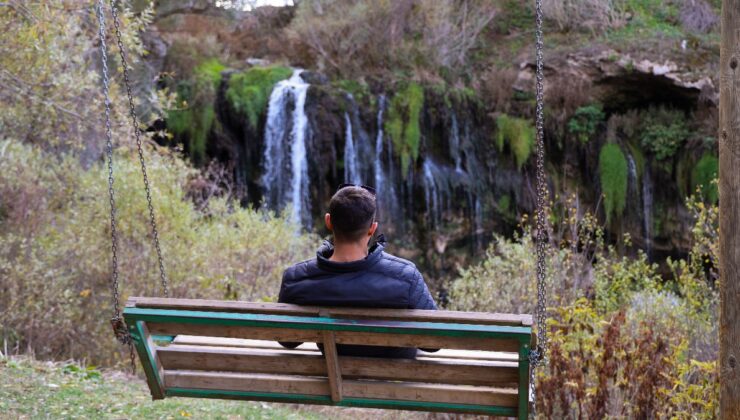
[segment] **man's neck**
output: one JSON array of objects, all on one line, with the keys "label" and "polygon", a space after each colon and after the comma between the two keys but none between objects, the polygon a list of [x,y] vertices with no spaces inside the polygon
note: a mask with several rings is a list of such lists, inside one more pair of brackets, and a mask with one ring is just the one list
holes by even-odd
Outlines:
[{"label": "man's neck", "polygon": [[367,257],[368,253],[367,243],[345,243],[337,242],[334,246],[334,251],[332,255],[329,259],[330,261],[339,262],[349,262],[361,260]]}]

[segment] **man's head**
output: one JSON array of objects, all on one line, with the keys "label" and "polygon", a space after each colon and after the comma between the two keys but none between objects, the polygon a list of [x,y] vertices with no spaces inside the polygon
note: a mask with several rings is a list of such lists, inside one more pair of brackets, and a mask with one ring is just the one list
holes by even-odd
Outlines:
[{"label": "man's head", "polygon": [[325,216],[326,227],[334,233],[334,241],[341,243],[363,242],[367,244],[377,228],[377,222],[375,222],[376,208],[376,199],[374,194],[365,188],[354,186],[346,186],[338,190],[331,199],[328,212]]}]

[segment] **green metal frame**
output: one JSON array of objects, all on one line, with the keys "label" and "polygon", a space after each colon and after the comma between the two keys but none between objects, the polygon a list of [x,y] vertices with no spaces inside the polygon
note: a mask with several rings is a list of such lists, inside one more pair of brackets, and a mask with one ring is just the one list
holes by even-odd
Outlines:
[{"label": "green metal frame", "polygon": [[[529,356],[532,331],[530,326],[507,326],[418,322],[407,322],[340,319],[325,317],[294,316],[146,308],[126,307],[124,311],[124,317],[134,341],[154,400],[174,396],[186,397],[252,400],[359,407],[469,413],[503,416],[515,416],[521,419],[527,419],[529,406]],[[516,340],[519,344],[519,404],[518,408],[478,405],[356,398],[347,398],[335,403],[327,396],[293,394],[177,388],[165,388],[159,374],[160,370],[154,351],[149,345],[155,342],[172,342],[173,336],[152,336],[147,334],[145,324],[149,322],[275,328],[326,331],[343,331],[475,338]]]}]

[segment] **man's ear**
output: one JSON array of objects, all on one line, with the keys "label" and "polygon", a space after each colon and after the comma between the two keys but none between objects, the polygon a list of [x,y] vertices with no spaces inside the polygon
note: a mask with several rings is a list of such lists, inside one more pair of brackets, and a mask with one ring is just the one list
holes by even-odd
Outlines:
[{"label": "man's ear", "polygon": [[333,227],[332,225],[330,213],[326,213],[325,216],[325,224],[328,230],[333,232]]},{"label": "man's ear", "polygon": [[372,236],[376,231],[378,227],[378,222],[373,222],[373,223],[370,228],[368,232],[368,236]]}]

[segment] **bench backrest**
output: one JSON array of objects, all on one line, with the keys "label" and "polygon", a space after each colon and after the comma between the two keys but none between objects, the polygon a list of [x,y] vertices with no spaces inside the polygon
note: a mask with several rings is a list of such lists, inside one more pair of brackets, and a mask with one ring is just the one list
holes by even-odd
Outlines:
[{"label": "bench backrest", "polygon": [[[305,307],[295,305],[177,299],[131,298],[123,312],[134,340],[154,399],[177,396],[229,398],[353,406],[478,413],[526,417],[528,405],[529,353],[532,343],[531,316],[437,311]],[[400,347],[441,348],[441,352],[424,354],[416,360],[368,358],[337,356],[336,344],[370,345]],[[275,341],[323,343],[324,355],[313,345],[304,345],[294,350],[282,349]]]}]

